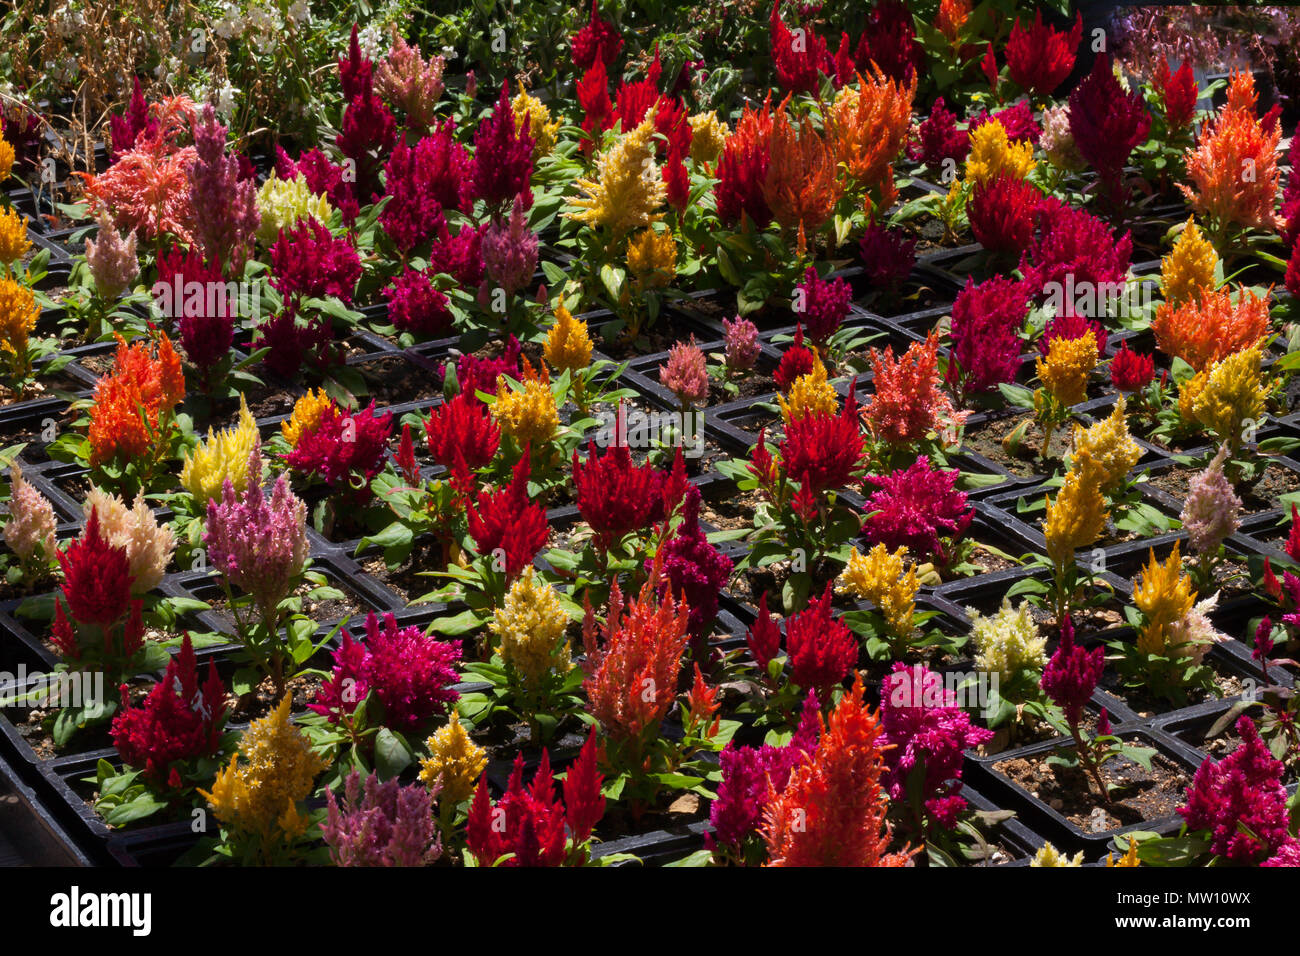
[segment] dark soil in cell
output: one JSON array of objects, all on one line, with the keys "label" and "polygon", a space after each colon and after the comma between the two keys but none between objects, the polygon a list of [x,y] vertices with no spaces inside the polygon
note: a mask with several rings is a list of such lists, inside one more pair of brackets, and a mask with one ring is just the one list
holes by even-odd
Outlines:
[{"label": "dark soil in cell", "polygon": [[[1186,787],[1191,783],[1191,774],[1162,754],[1152,756],[1151,771],[1123,756],[1109,760],[1101,768],[1102,778],[1111,790],[1111,802],[1107,804],[1088,773],[1078,767],[1061,767],[1048,764],[1049,754],[1000,761],[993,766],[1027,791],[1057,811],[1086,832],[1101,833],[1129,825],[1169,817],[1184,803]],[[1133,739],[1127,742],[1141,747],[1144,741]]]},{"label": "dark soil in cell", "polygon": [[[281,384],[266,383],[248,388],[243,393],[250,412],[255,419],[262,420],[291,414],[297,397],[294,391],[285,387]],[[209,421],[195,424],[211,425],[218,430],[238,423],[239,401],[236,396],[216,402]]]},{"label": "dark soil in cell", "polygon": [[945,289],[939,289],[909,280],[899,291],[876,290],[868,292],[857,302],[862,308],[881,316],[889,317],[908,314],[948,305],[953,301],[953,294]]},{"label": "dark soil in cell", "polygon": [[[266,677],[250,692],[237,700],[231,709],[229,719],[234,722],[251,722],[267,715],[279,704],[281,698],[275,694],[274,683],[270,677]],[[320,677],[300,675],[292,678],[286,683],[285,692],[292,696],[291,709],[293,713],[303,713],[314,699],[323,682]]]},{"label": "dark soil in cell", "polygon": [[[1268,465],[1263,474],[1250,483],[1240,482],[1234,489],[1243,502],[1243,511],[1248,514],[1274,509],[1282,508],[1281,496],[1300,490],[1300,475],[1283,465],[1274,463]],[[1149,481],[1151,485],[1169,494],[1181,502],[1186,498],[1189,480],[1203,469],[1177,466],[1149,476]]]},{"label": "dark soil in cell", "polygon": [[732,530],[752,527],[754,514],[761,497],[755,492],[751,491],[744,493],[737,493],[714,500],[705,499],[701,504],[700,515],[702,520],[721,530]]},{"label": "dark soil in cell", "polygon": [[[9,707],[2,714],[13,723],[20,735],[40,759],[50,760],[68,753],[87,752],[114,747],[110,733],[111,719],[77,730],[62,749],[57,746],[46,724],[47,718],[51,719],[48,727],[53,727],[53,718],[57,716],[58,710],[38,707]],[[127,692],[133,705],[138,704],[148,693],[152,685],[146,682],[132,682]],[[105,686],[105,693],[118,698],[117,689]]]},{"label": "dark soil in cell", "polygon": [[1213,681],[1214,693],[1198,688],[1189,691],[1186,700],[1173,702],[1149,693],[1144,688],[1126,687],[1118,674],[1110,668],[1102,674],[1101,686],[1127,703],[1130,709],[1140,717],[1151,718],[1185,706],[1195,705],[1210,699],[1231,697],[1241,694],[1245,688],[1241,679],[1235,675],[1222,673],[1217,668],[1214,660],[1210,658],[1207,662],[1214,671]]},{"label": "dark soil in cell", "polygon": [[73,393],[86,390],[86,384],[63,371],[52,375],[44,376],[38,375],[34,381],[29,381],[20,394],[4,386],[0,386],[0,409],[19,403],[65,397],[70,399]]},{"label": "dark soil in cell", "polygon": [[[994,738],[976,749],[976,753],[982,756],[992,756],[1010,749],[1027,746],[1061,736],[1050,725],[1031,716],[1025,715],[1023,719],[1013,725],[1003,725],[996,729]],[[1084,714],[1083,725],[1085,734],[1090,737],[1095,735],[1097,714],[1088,709]]]},{"label": "dark soil in cell", "polygon": [[1069,451],[1071,430],[1067,427],[1055,429],[1049,447],[1050,459],[1045,464],[1037,456],[1041,450],[1043,433],[1037,423],[1031,423],[1023,432],[1017,449],[1008,449],[1003,442],[1031,416],[1026,412],[980,424],[966,429],[963,440],[963,447],[1001,465],[1018,477],[1027,477],[1063,468],[1062,458]]},{"label": "dark soil in cell", "polygon": [[[302,613],[319,623],[337,621],[348,615],[353,618],[364,616],[366,608],[347,590],[329,581],[330,586],[337,587],[345,596],[343,600],[331,599],[317,602],[309,599],[305,596],[316,586],[308,583],[301,584],[293,593],[303,598]],[[235,621],[229,610],[229,605],[222,593],[218,592],[208,599],[211,607],[218,619],[223,633],[234,634]],[[241,610],[242,616],[253,613],[250,609]]]},{"label": "dark soil in cell", "polygon": [[382,556],[361,559],[362,569],[400,596],[406,603],[436,589],[445,580],[420,573],[441,570],[430,557],[421,557],[417,566],[415,560],[408,560],[395,569],[389,570]]},{"label": "dark soil in cell", "polygon": [[[737,387],[737,393],[731,393],[715,380],[711,378],[708,405],[718,405],[739,400],[771,395],[776,389],[776,382],[770,375],[751,371],[734,376],[731,380]],[[651,375],[654,380],[659,381],[657,367]]]},{"label": "dark soil in cell", "polygon": [[[1203,732],[1185,731],[1176,734],[1179,738],[1204,752],[1213,760],[1221,760],[1236,750],[1241,743],[1241,737],[1231,725],[1218,735],[1208,738],[1203,735],[1209,731],[1210,727],[1206,727]],[[1282,779],[1284,784],[1291,784],[1300,779],[1300,768],[1293,762],[1288,765]]]},{"label": "dark soil in cell", "polygon": [[365,363],[355,367],[360,370],[364,378],[369,394],[360,397],[361,404],[367,406],[372,399],[380,407],[431,398],[441,394],[442,382],[430,371],[410,363],[400,356],[392,356]]},{"label": "dark soil in cell", "polygon": [[596,828],[597,836],[605,840],[613,839],[636,833],[642,833],[682,826],[707,817],[710,803],[692,792],[677,796],[664,810],[645,811],[637,818],[623,806],[607,803],[606,814]]}]

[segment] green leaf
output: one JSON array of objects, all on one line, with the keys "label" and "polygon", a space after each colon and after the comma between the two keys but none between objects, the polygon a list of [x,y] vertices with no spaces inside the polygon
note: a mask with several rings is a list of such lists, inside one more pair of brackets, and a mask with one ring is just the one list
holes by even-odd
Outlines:
[{"label": "green leaf", "polygon": [[713,856],[712,852],[706,849],[700,849],[681,859],[664,864],[665,868],[672,867],[678,868],[685,867],[702,867],[711,866],[713,861]]},{"label": "green leaf", "polygon": [[375,759],[376,771],[382,781],[395,777],[414,762],[414,755],[409,745],[401,735],[387,728],[381,728],[375,738]]},{"label": "green leaf", "polygon": [[451,636],[456,636],[478,629],[482,626],[483,621],[479,614],[472,610],[466,610],[450,617],[441,617],[434,620],[430,626],[431,631]]},{"label": "green leaf", "polygon": [[145,792],[131,801],[121,804],[104,814],[104,822],[112,827],[120,827],[130,823],[147,817],[165,808],[167,804],[159,800],[149,793]]}]

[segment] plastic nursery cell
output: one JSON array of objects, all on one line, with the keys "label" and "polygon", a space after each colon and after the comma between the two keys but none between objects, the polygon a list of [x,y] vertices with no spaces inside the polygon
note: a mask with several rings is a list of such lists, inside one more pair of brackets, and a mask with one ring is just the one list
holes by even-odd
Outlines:
[{"label": "plastic nursery cell", "polygon": [[350,369],[360,374],[365,392],[356,396],[362,408],[374,402],[377,408],[386,408],[427,401],[442,395],[442,378],[424,364],[412,361],[401,352],[367,356],[349,361]]},{"label": "plastic nursery cell", "polygon": [[[344,593],[343,599],[330,599],[312,606],[305,601],[303,610],[326,632],[345,618],[354,626],[363,622],[369,610],[380,612],[391,610],[392,596],[366,579],[354,580],[330,566],[327,562],[317,557],[309,570],[323,573],[329,585]],[[197,617],[210,630],[221,633],[231,633],[234,624],[228,612],[221,608],[226,600],[217,577],[200,573],[184,576],[178,583],[192,597],[206,601],[214,608],[209,611],[198,612]]]},{"label": "plastic nursery cell", "polygon": [[[1061,749],[1072,750],[1072,743],[1063,749],[1061,741],[1047,741],[987,757],[968,757],[966,775],[982,793],[1022,816],[1025,823],[1065,853],[1083,850],[1087,859],[1102,857],[1116,836],[1134,830],[1153,831],[1161,835],[1173,835],[1183,823],[1175,811],[1203,755],[1174,738],[1141,725],[1123,725],[1112,722],[1114,734],[1122,740],[1157,751],[1152,760],[1156,770],[1150,773],[1126,757],[1114,758],[1102,767],[1108,783],[1128,783],[1134,796],[1126,805],[1118,792],[1110,812],[1089,790],[1087,800],[1078,795],[1083,783],[1076,780],[1073,787],[1059,776],[1047,799],[1013,779],[1013,775],[1048,783],[1043,761]],[[1076,799],[1079,808],[1069,817],[1065,799]]]},{"label": "plastic nursery cell", "polygon": [[[1235,749],[1241,740],[1235,729],[1236,718],[1232,719],[1219,733],[1211,736],[1211,731],[1235,704],[1232,700],[1215,700],[1181,710],[1164,716],[1153,722],[1153,726],[1165,735],[1172,737],[1199,751],[1205,759],[1221,760]],[[1300,774],[1292,767],[1283,777],[1284,783],[1294,786]],[[1263,711],[1257,707],[1246,711],[1246,715],[1257,723]]]},{"label": "plastic nursery cell", "polygon": [[27,865],[52,866],[85,866],[95,862],[91,856],[76,846],[69,832],[48,808],[48,799],[37,781],[35,786],[0,754],[0,833],[4,834],[0,842],[0,866]]},{"label": "plastic nursery cell", "polygon": [[[1290,511],[1286,504],[1289,497],[1300,491],[1300,462],[1286,456],[1268,456],[1262,474],[1250,483],[1238,482],[1234,490],[1243,503],[1243,517],[1280,510]],[[1147,472],[1147,481],[1142,488],[1144,496],[1170,514],[1177,515],[1184,505],[1189,479],[1204,469],[1216,449],[1204,446],[1183,453],[1197,461],[1195,465],[1182,465],[1172,460],[1154,462],[1143,469]],[[1259,438],[1269,437],[1273,431],[1266,426],[1260,429]]]}]

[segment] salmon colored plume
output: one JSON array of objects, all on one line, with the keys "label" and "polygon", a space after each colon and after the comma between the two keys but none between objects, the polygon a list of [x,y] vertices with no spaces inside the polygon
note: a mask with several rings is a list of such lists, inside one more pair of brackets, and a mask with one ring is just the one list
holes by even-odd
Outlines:
[{"label": "salmon colored plume", "polygon": [[1167,303],[1159,306],[1152,326],[1158,347],[1167,354],[1181,358],[1199,372],[1212,364],[1255,344],[1267,333],[1269,324],[1268,295],[1260,298],[1244,287],[1238,291],[1235,304],[1230,290],[1226,287],[1217,291],[1202,291],[1199,297],[1174,308]]},{"label": "salmon colored plume", "polygon": [[1251,73],[1232,76],[1227,102],[1216,118],[1203,125],[1197,144],[1187,155],[1187,175],[1193,186],[1178,184],[1197,213],[1214,217],[1220,224],[1260,228],[1274,233],[1284,225],[1274,210],[1279,184],[1277,150],[1282,132],[1280,124],[1274,123],[1271,132],[1266,132],[1255,114],[1255,95]]},{"label": "salmon colored plume", "polygon": [[689,606],[669,593],[661,595],[662,559],[657,553],[650,574],[637,599],[624,608],[617,581],[614,586],[603,641],[596,636],[593,624],[584,628],[584,643],[589,659],[585,666],[589,675],[582,685],[590,700],[590,709],[606,738],[636,750],[645,736],[656,734],[676,695],[677,678],[689,639]]},{"label": "salmon colored plume", "polygon": [[138,341],[130,345],[118,334],[114,370],[99,380],[94,391],[94,405],[90,413],[89,439],[91,447],[91,466],[96,467],[119,456],[129,459],[140,458],[151,450],[159,434],[159,425],[184,398],[185,386],[181,362],[166,333],[161,333],[156,344]]},{"label": "salmon colored plume", "polygon": [[883,352],[872,348],[870,355],[875,393],[860,413],[866,426],[877,439],[894,445],[921,440],[931,431],[962,425],[968,413],[956,410],[949,395],[943,391],[938,371],[938,333],[933,331],[924,343],[914,342],[902,356],[894,357],[892,347]]},{"label": "salmon colored plume", "polygon": [[915,73],[908,84],[886,78],[878,67],[865,78],[858,73],[858,88],[846,87],[835,100],[828,123],[838,160],[854,183],[873,197],[873,209],[877,213],[893,204],[895,197],[892,164],[906,143],[909,131],[917,79]]},{"label": "salmon colored plume", "polygon": [[799,232],[801,238],[817,231],[829,218],[844,186],[837,174],[837,160],[831,144],[813,129],[806,119],[802,120],[797,131],[790,121],[783,105],[773,121],[770,144],[770,163],[763,185],[763,196],[775,220],[786,230]]},{"label": "salmon colored plume", "polygon": [[861,674],[856,675],[852,691],[844,696],[831,714],[816,748],[792,771],[782,792],[770,796],[761,833],[768,849],[770,866],[905,866],[917,850],[909,849],[887,854],[892,831],[885,820],[887,801],[880,782],[884,762],[878,740],[882,732],[878,715],[870,712],[864,702]]}]

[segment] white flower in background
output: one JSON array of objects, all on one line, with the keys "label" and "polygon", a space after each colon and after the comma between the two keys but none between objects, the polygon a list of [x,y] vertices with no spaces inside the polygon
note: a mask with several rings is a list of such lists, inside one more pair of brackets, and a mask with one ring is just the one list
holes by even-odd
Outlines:
[{"label": "white flower in background", "polygon": [[223,120],[228,120],[235,109],[235,96],[240,91],[227,80],[213,91],[215,98],[215,110]]},{"label": "white flower in background", "polygon": [[289,7],[287,13],[290,20],[296,24],[311,23],[311,18],[310,3],[306,0],[295,0]]},{"label": "white flower in background", "polygon": [[378,23],[372,22],[358,32],[358,43],[363,56],[372,60],[376,59],[386,50],[382,47],[383,41],[383,35]]},{"label": "white flower in background", "polygon": [[74,35],[85,27],[85,18],[83,12],[79,9],[71,9],[66,4],[56,10],[54,15],[55,29],[59,36],[66,39]]},{"label": "white flower in background", "polygon": [[239,37],[245,29],[245,22],[238,7],[234,3],[226,2],[221,7],[221,18],[215,24],[213,29],[220,38],[227,40]]},{"label": "white flower in background", "polygon": [[156,77],[160,83],[166,84],[173,78],[179,74],[182,65],[180,60],[174,55],[159,63],[154,72]]}]

